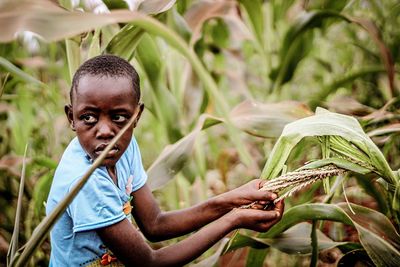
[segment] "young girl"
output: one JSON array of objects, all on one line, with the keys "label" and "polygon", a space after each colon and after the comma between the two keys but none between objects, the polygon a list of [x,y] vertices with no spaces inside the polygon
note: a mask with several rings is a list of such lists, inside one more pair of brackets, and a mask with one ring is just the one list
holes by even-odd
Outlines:
[{"label": "young girl", "polygon": [[[181,266],[195,259],[231,231],[238,228],[245,228],[264,232],[281,219],[283,211],[283,202],[277,203],[273,210],[264,210],[262,206],[278,197],[272,192],[259,191],[261,180],[255,180],[234,190],[220,195],[187,209],[168,212],[161,212],[149,188],[146,184],[147,176],[142,165],[140,151],[133,134],[133,130],[143,110],[143,105],[139,103],[140,95],[139,78],[133,67],[127,61],[115,56],[107,55],[93,58],[84,63],[75,73],[70,94],[71,104],[64,108],[72,129],[77,135],[67,147],[57,168],[48,199],[46,210],[49,214],[71,189],[110,142],[132,116],[136,116],[135,123],[122,137],[107,155],[101,167],[97,168],[55,225],[51,232],[51,244],[52,248],[50,266],[99,266],[103,265],[118,266]],[[143,238],[142,233],[149,241],[160,241],[184,235],[199,230],[180,242],[154,251]],[[238,208],[255,201],[259,202],[255,209],[242,209]],[[134,217],[141,233],[130,222],[130,213]],[[133,208],[131,212],[130,200],[131,196]]]}]

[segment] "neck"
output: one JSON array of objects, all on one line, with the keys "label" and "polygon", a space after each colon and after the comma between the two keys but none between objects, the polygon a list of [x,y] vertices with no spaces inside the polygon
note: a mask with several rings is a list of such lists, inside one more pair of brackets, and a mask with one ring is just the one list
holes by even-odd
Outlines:
[{"label": "neck", "polygon": [[118,186],[116,170],[115,166],[111,166],[113,167],[107,167],[107,171],[110,176],[115,184]]}]

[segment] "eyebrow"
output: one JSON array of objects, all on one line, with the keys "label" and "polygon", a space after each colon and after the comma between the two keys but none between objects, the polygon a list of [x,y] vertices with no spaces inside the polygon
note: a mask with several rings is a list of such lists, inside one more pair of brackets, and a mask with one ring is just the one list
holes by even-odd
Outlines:
[{"label": "eyebrow", "polygon": [[127,113],[131,114],[133,112],[128,109],[124,108],[117,108],[115,109],[111,109],[110,111],[114,113]]},{"label": "eyebrow", "polygon": [[81,109],[76,110],[79,112],[90,111],[96,111],[96,112],[101,110],[102,109],[92,106],[85,106]]},{"label": "eyebrow", "polygon": [[[133,112],[126,108],[118,107],[114,108],[109,109],[109,112],[116,113],[129,113],[129,114],[133,113]],[[94,106],[86,106],[79,110],[78,111],[79,113],[89,111],[98,112],[102,110],[102,109],[99,108]]]}]

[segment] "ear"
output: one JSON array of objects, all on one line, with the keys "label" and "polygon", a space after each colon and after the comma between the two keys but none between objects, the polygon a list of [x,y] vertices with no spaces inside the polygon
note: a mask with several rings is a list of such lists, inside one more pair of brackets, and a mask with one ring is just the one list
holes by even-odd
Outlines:
[{"label": "ear", "polygon": [[134,124],[133,123],[134,128],[136,127],[139,120],[144,109],[144,105],[143,103],[139,103],[138,105],[139,111],[136,117]]},{"label": "ear", "polygon": [[72,105],[70,104],[66,105],[65,104],[64,110],[70,125],[71,129],[74,131],[75,131],[75,127],[73,118]]}]

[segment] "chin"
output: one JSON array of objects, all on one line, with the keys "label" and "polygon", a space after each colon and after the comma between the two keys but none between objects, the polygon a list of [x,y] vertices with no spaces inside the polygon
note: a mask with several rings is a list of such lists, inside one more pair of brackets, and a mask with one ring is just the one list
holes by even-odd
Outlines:
[{"label": "chin", "polygon": [[102,165],[108,167],[114,167],[116,164],[118,160],[118,159],[111,158],[113,159],[107,159],[107,158],[103,160]]}]

